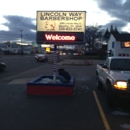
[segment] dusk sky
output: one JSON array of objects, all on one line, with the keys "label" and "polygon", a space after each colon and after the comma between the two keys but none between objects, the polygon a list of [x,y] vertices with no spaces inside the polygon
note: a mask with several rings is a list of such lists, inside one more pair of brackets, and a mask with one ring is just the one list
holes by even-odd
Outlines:
[{"label": "dusk sky", "polygon": [[86,11],[86,26],[93,25],[93,26],[98,25],[103,25],[104,29],[108,28],[108,30],[112,24],[115,29],[116,26],[119,31],[121,31],[130,32],[130,22],[129,24],[130,18],[130,0],[120,0],[116,1],[110,0],[86,0],[88,1],[82,0],[78,1],[72,0],[64,0],[66,1],[60,0],[49,0],[45,1],[41,0],[36,0],[30,1],[24,0],[20,1],[16,0],[3,0],[2,2],[1,0],[0,17],[0,42],[5,41],[11,41],[20,42],[20,34],[21,34],[20,30],[23,30],[23,42],[35,42],[36,38],[36,15],[37,11]]}]

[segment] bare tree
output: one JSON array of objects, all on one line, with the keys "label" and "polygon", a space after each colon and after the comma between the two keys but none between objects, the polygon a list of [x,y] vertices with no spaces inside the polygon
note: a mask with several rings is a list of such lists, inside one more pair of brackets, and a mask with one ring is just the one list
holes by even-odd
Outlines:
[{"label": "bare tree", "polygon": [[95,43],[96,39],[100,39],[102,36],[102,26],[86,26],[86,43],[88,44],[89,50],[94,50],[95,48]]}]

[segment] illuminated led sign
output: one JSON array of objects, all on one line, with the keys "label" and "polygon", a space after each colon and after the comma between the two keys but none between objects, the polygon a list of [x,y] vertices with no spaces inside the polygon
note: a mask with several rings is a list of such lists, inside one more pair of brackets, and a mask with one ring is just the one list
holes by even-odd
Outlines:
[{"label": "illuminated led sign", "polygon": [[[65,45],[65,44],[69,45],[83,43],[84,39],[84,33],[78,32],[80,33],[76,32],[72,33],[74,32],[64,32],[66,33],[62,32],[57,32],[59,33],[55,32],[36,32],[38,33],[37,36],[37,40],[38,42],[36,43],[41,44],[47,43],[45,44],[51,44],[49,43],[54,44],[54,43],[58,44],[62,44]],[[44,40],[44,43],[43,42]]]},{"label": "illuminated led sign", "polygon": [[46,52],[50,52],[50,47],[47,47],[46,50]]},{"label": "illuminated led sign", "polygon": [[37,43],[42,44],[46,43],[49,44],[55,43],[55,45],[58,41],[58,44],[66,43],[66,44],[70,43],[70,45],[75,43],[76,44],[80,44],[85,42],[85,38],[86,20],[86,11],[37,11]]},{"label": "illuminated led sign", "polygon": [[50,34],[45,34],[46,39],[47,41],[51,40],[55,41],[56,40],[60,41],[58,40],[63,41],[64,41],[68,40],[73,41],[75,40],[75,36],[71,36],[67,35],[69,36],[65,35],[60,35],[56,34],[56,35],[51,34],[49,35]]},{"label": "illuminated led sign", "polygon": [[130,48],[130,41],[128,42],[122,42],[121,45],[123,48]]}]

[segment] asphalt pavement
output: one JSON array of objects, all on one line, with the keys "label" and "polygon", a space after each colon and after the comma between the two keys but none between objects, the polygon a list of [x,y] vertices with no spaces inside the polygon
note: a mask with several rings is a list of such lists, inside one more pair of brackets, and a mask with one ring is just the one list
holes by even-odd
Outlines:
[{"label": "asphalt pavement", "polygon": [[73,96],[51,96],[37,95],[31,96],[26,94],[26,84],[33,79],[41,75],[48,76],[53,75],[53,69],[54,65],[50,63],[46,64],[41,67],[26,71],[20,74],[14,75],[10,77],[7,77],[0,82],[0,130],[57,130],[106,130],[104,125],[94,98],[93,92],[96,86],[96,79],[95,72],[97,63],[102,63],[105,61],[96,60],[90,61],[92,60],[77,60],[65,59],[62,61],[57,63],[56,67],[58,68],[60,67],[64,68],[73,76],[75,76],[76,82],[76,88],[74,92]]}]

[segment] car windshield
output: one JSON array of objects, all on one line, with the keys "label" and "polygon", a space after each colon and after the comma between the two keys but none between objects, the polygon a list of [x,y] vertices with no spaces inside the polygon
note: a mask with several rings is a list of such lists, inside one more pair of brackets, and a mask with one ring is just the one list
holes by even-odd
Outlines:
[{"label": "car windshield", "polygon": [[41,54],[37,54],[37,56],[46,56],[42,54]]},{"label": "car windshield", "polygon": [[113,70],[125,70],[128,71],[126,70],[130,71],[130,59],[113,59],[112,58],[111,63],[110,69]]}]

